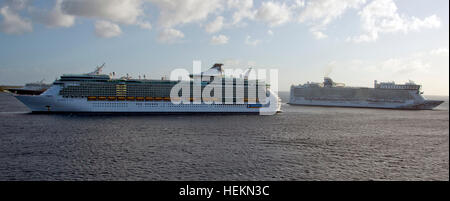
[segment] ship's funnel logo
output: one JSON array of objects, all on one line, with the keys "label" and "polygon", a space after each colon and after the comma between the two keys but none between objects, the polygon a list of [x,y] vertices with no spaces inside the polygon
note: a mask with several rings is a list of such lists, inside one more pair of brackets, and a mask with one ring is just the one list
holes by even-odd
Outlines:
[{"label": "ship's funnel logo", "polygon": [[194,61],[192,73],[185,69],[176,69],[171,72],[170,79],[179,82],[171,89],[170,96],[172,104],[213,104],[226,106],[231,104],[235,104],[241,105],[249,110],[253,110],[258,112],[262,115],[271,115],[279,111],[278,84],[278,69],[254,69],[250,68],[246,70],[235,68],[223,68],[221,64],[216,64],[208,70],[203,72],[201,70],[201,61]]}]

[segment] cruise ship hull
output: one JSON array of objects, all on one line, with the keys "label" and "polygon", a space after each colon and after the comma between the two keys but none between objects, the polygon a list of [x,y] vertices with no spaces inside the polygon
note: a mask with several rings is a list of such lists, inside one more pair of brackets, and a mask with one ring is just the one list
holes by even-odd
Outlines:
[{"label": "cruise ship hull", "polygon": [[400,103],[380,102],[358,101],[338,101],[322,100],[324,101],[318,100],[313,100],[297,99],[288,103],[289,104],[294,105],[317,106],[341,107],[369,108],[397,109],[416,110],[430,110],[434,108],[443,103],[443,101],[427,100],[421,103],[415,103],[411,102],[407,103]]},{"label": "cruise ship hull", "polygon": [[89,101],[85,98],[65,98],[57,96],[48,96],[44,95],[36,96],[30,96],[23,95],[15,97],[24,104],[34,113],[115,113],[260,113],[258,114],[265,113],[269,114],[272,111],[277,112],[281,109],[277,100],[272,106],[270,103],[264,105],[254,104],[209,104],[203,103],[175,104],[169,101]]}]

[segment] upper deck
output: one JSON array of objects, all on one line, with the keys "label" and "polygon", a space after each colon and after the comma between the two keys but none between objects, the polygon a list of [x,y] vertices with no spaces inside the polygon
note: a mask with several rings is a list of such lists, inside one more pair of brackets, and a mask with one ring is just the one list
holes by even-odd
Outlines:
[{"label": "upper deck", "polygon": [[[379,89],[400,90],[413,90],[420,91],[421,89],[421,85],[416,84],[412,81],[410,81],[404,84],[397,84],[394,82],[382,82],[378,83],[376,79],[374,82],[374,89]],[[368,87],[352,87],[346,86],[342,83],[338,83],[334,82],[331,78],[327,77],[325,77],[323,83],[321,83],[309,82],[302,85],[298,85],[298,87],[303,88],[350,88],[357,89],[359,88],[364,89]]]},{"label": "upper deck", "polygon": [[418,85],[411,81],[408,82],[404,84],[397,84],[394,82],[385,82],[377,83],[376,79],[374,82],[374,88],[381,89],[387,89],[410,90],[419,90],[421,89],[421,85]]}]

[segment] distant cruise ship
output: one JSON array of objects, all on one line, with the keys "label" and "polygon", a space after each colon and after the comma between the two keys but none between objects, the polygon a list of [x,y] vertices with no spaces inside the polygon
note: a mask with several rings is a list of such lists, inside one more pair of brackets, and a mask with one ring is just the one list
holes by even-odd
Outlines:
[{"label": "distant cruise ship", "polygon": [[[159,80],[137,79],[131,79],[127,76],[119,79],[114,79],[111,75],[101,74],[103,66],[98,67],[94,72],[85,74],[65,74],[55,81],[51,87],[43,93],[37,96],[21,95],[15,97],[23,103],[34,112],[131,112],[135,113],[144,112],[172,113],[176,112],[185,113],[204,113],[208,112],[217,113],[259,113],[272,110],[276,112],[280,110],[280,98],[269,89],[269,85],[262,81],[250,81],[245,78],[226,78],[223,74],[222,64],[216,64],[210,69],[200,75],[208,81],[201,80],[201,87],[202,91],[208,85],[214,85],[211,81],[216,77],[222,77],[222,93],[222,101],[216,99],[218,98],[197,97],[192,94],[194,79],[196,75],[190,75],[191,81],[176,80],[178,81],[163,79]],[[190,87],[191,93],[186,102],[178,104],[174,103],[170,96],[172,88],[178,84],[185,86]],[[244,96],[236,96],[238,90],[245,92]],[[257,96],[248,96],[251,92]],[[231,89],[231,95],[228,93]]]},{"label": "distant cruise ship", "polygon": [[43,82],[43,79],[42,81],[33,83],[27,83],[24,87],[20,88],[11,88],[5,89],[8,91],[15,94],[24,95],[39,95],[51,87],[51,84],[47,84]]},{"label": "distant cruise ship", "polygon": [[335,83],[332,79],[325,77],[323,83],[308,83],[301,85],[291,86],[289,104],[296,105],[334,106],[341,107],[355,107],[378,108],[401,109],[410,109],[421,110],[432,109],[443,103],[443,101],[431,100],[427,100],[422,96],[421,85],[418,85],[411,81],[409,83],[401,84],[396,84],[393,82],[383,82],[379,83],[375,80],[374,88],[356,87],[345,87],[345,85],[340,83]]}]

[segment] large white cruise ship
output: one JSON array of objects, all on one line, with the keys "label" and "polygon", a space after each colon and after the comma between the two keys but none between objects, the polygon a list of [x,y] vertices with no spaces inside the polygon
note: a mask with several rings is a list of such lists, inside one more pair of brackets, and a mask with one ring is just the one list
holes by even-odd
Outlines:
[{"label": "large white cruise ship", "polygon": [[353,107],[376,108],[399,109],[404,109],[421,110],[432,109],[443,103],[443,101],[433,100],[427,100],[422,96],[421,85],[418,85],[411,81],[409,83],[401,84],[396,84],[393,82],[383,82],[379,83],[375,80],[374,88],[360,87],[347,87],[341,83],[335,83],[332,79],[325,77],[323,83],[317,83],[311,82],[301,85],[292,85],[290,91],[290,97],[289,104],[296,105],[332,106],[339,107]]},{"label": "large white cruise ship", "polygon": [[[280,110],[280,100],[276,94],[270,90],[269,85],[259,80],[252,81],[245,78],[224,78],[222,64],[215,64],[208,72],[208,76],[201,74],[203,78],[198,84],[203,91],[207,86],[214,88],[220,87],[224,90],[212,90],[206,97],[202,94],[196,97],[194,90],[196,84],[195,77],[191,74],[191,80],[171,80],[163,79],[159,80],[141,79],[131,79],[127,76],[115,80],[111,75],[101,74],[102,66],[97,68],[94,72],[85,74],[65,74],[55,81],[51,87],[40,95],[16,95],[15,97],[27,106],[33,113],[46,112],[94,112],[159,113],[247,113],[274,114]],[[183,103],[179,97],[174,98],[171,93],[173,87],[177,86],[190,90],[189,97],[182,97]],[[220,83],[212,81],[220,77]],[[180,89],[179,95],[185,93]]]}]

